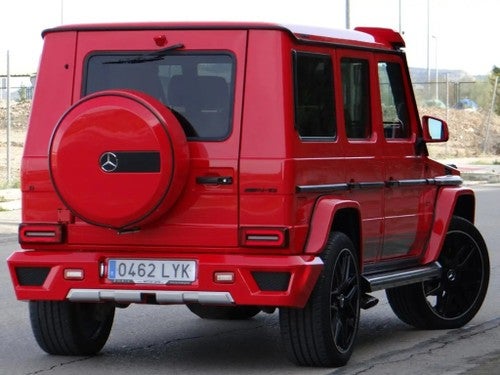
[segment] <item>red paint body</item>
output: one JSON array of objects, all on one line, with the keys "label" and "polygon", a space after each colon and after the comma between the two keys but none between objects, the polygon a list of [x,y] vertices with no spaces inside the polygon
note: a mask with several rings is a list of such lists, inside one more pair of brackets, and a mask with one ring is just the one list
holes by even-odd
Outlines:
[{"label": "red paint body", "polygon": [[[45,43],[38,76],[22,166],[23,220],[22,250],[14,252],[8,261],[17,298],[24,300],[65,300],[73,289],[199,292],[228,292],[236,305],[279,306],[304,306],[323,266],[319,256],[332,229],[346,231],[357,245],[362,269],[390,269],[402,264],[428,264],[436,259],[451,215],[457,211],[473,221],[474,199],[472,191],[454,186],[457,180],[439,180],[440,175],[458,176],[458,171],[428,159],[423,139],[430,141],[429,131],[423,132],[416,108],[404,54],[392,46],[404,43],[398,34],[384,29],[363,29],[372,34],[356,33],[328,36],[295,34],[279,26],[256,24],[135,24],[117,25],[66,26],[44,32]],[[88,92],[89,59],[99,54],[149,53],[180,43],[179,57],[195,53],[223,54],[233,62],[230,90],[231,105],[229,131],[215,140],[184,136],[175,116],[156,99],[121,87],[109,87],[104,94]],[[295,52],[328,56],[332,63],[336,136],[322,139],[301,137],[295,126],[293,57]],[[112,283],[106,279],[109,258],[144,259],[194,259],[197,263],[197,278],[193,284],[158,285]],[[349,137],[343,124],[348,118],[342,93],[342,61],[365,60],[369,67],[367,77],[370,82],[370,135],[363,138]],[[387,138],[388,128],[384,126],[377,67],[381,61],[401,67],[403,80],[399,86],[406,100],[408,135],[403,138]],[[161,162],[159,171],[145,171],[134,164],[121,174],[101,170],[100,158],[107,152],[129,158],[158,157]],[[285,273],[290,275],[288,285],[261,289],[254,276],[254,272]],[[49,273],[40,285],[21,285],[17,268],[46,267]],[[40,231],[40,225],[54,225],[63,232],[60,242],[47,240]],[[234,282],[227,284],[214,281],[214,272],[234,272]],[[64,280],[64,269],[83,269],[83,280]],[[127,62],[138,70],[145,64]]]}]

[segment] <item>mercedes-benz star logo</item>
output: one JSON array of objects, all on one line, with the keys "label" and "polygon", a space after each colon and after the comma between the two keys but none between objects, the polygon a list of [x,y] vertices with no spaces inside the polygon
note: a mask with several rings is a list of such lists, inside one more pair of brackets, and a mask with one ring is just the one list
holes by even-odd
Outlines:
[{"label": "mercedes-benz star logo", "polygon": [[106,152],[101,155],[101,156],[99,160],[99,163],[102,170],[107,173],[115,171],[118,167],[118,160],[117,155],[111,152]]}]

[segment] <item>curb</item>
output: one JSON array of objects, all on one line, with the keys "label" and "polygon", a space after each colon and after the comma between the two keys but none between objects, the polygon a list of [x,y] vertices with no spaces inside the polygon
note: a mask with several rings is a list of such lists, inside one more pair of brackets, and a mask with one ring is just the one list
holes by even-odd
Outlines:
[{"label": "curb", "polygon": [[496,183],[500,183],[500,166],[491,164],[480,165],[468,164],[460,165],[459,164],[458,169],[460,170],[462,178],[464,179],[464,182],[478,182],[490,184]]},{"label": "curb", "polygon": [[0,203],[0,211],[7,211],[20,210],[21,208],[21,201],[20,199],[16,199],[16,200],[7,201],[3,202]]},{"label": "curb", "polygon": [[489,184],[500,183],[500,175],[498,174],[493,173],[475,172],[461,172],[461,175],[464,180],[464,183],[471,182],[478,182],[485,183]]}]

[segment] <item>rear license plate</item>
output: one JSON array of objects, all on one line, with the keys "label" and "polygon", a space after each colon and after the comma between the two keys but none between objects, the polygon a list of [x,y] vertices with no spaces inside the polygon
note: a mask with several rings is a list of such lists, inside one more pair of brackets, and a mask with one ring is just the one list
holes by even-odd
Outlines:
[{"label": "rear license plate", "polygon": [[113,282],[120,283],[158,284],[182,284],[191,283],[196,280],[196,262],[192,260],[154,260],[136,259],[132,260],[126,259],[111,259],[108,263],[108,279]]}]

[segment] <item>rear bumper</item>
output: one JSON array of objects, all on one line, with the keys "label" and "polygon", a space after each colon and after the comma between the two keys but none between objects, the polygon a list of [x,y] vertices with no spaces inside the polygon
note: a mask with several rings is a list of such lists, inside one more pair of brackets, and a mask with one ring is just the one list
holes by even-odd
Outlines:
[{"label": "rear bumper", "polygon": [[[197,263],[197,280],[191,284],[184,285],[160,285],[111,283],[106,276],[107,262],[109,258],[117,257],[117,253],[72,252],[50,251],[25,251],[14,252],[7,260],[16,295],[19,300],[67,300],[85,302],[113,301],[119,303],[145,303],[168,304],[196,303],[226,305],[242,305],[304,307],[323,267],[321,258],[309,256],[281,256],[214,254],[199,254],[188,256],[184,254],[169,254],[167,259],[194,259]],[[234,281],[230,283],[214,281],[215,272],[234,272]],[[141,253],[126,253],[127,259],[160,259],[158,253]],[[83,270],[83,280],[65,280],[64,273],[68,270]]]}]

